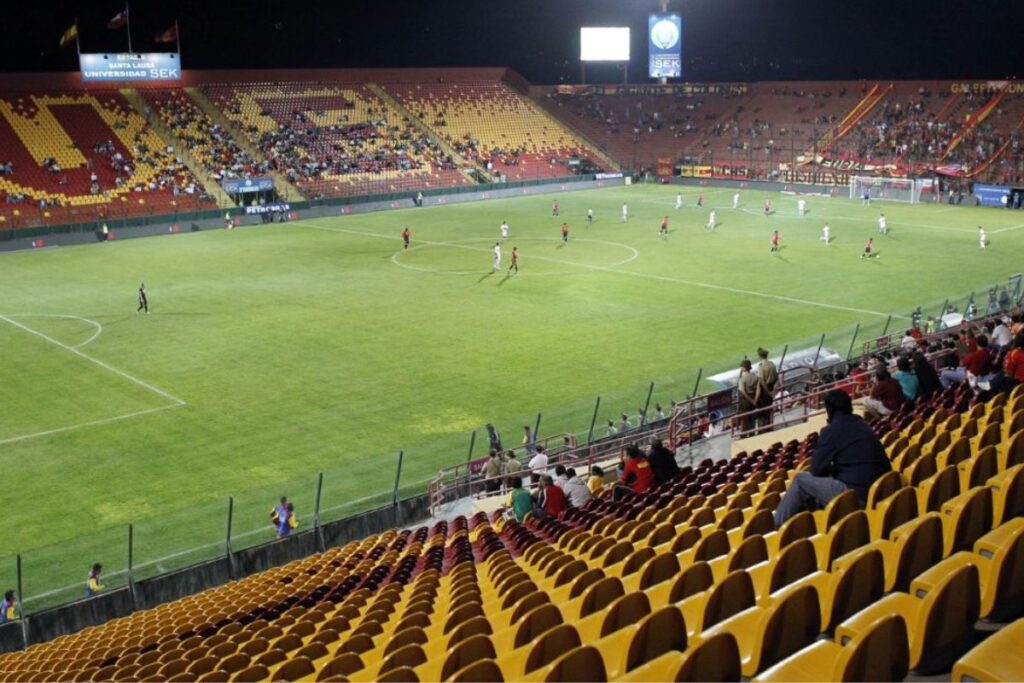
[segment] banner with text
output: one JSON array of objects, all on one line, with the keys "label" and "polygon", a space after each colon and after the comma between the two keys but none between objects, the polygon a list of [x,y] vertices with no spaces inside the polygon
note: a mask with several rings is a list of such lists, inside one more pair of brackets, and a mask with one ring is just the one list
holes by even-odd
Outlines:
[{"label": "banner with text", "polygon": [[92,53],[84,53],[80,56],[80,68],[83,81],[148,81],[181,80],[180,55],[171,53],[147,53],[143,54],[125,53],[106,54]]},{"label": "banner with text", "polygon": [[261,177],[253,177],[242,179],[226,179],[222,180],[221,184],[226,193],[233,194],[267,191],[273,190],[274,187],[273,178],[268,176]]},{"label": "banner with text", "polygon": [[677,14],[650,14],[648,30],[649,46],[649,77],[654,78],[678,78],[682,76],[681,50],[682,34],[682,23],[681,16]]}]

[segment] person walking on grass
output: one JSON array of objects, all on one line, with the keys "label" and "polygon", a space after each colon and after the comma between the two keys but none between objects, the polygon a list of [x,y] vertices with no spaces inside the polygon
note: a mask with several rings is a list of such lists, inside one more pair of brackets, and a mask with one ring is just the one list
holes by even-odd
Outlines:
[{"label": "person walking on grass", "polygon": [[141,283],[138,292],[138,302],[137,313],[143,311],[148,315],[148,298],[145,289],[144,283]]}]

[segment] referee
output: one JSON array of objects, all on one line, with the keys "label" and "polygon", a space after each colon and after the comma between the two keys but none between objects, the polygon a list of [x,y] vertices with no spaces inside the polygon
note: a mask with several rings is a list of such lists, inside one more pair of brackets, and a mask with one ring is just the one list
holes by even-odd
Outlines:
[{"label": "referee", "polygon": [[137,312],[142,311],[148,314],[148,299],[144,287],[144,283],[141,283],[138,292],[138,303]]}]

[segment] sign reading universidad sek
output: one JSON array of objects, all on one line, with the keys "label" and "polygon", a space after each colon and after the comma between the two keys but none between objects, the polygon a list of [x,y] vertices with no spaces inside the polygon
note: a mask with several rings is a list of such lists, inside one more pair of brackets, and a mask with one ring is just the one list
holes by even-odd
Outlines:
[{"label": "sign reading universidad sek", "polygon": [[180,80],[181,74],[180,55],[173,53],[123,53],[101,54],[80,54],[80,68],[83,81],[137,81]]},{"label": "sign reading universidad sek", "polygon": [[682,76],[681,52],[682,28],[681,16],[676,14],[650,14],[648,35],[649,41],[649,78],[677,78]]}]

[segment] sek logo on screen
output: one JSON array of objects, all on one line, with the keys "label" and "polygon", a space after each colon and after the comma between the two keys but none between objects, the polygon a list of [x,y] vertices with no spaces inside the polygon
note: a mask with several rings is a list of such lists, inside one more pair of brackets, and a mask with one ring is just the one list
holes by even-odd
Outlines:
[{"label": "sek logo on screen", "polygon": [[655,23],[650,32],[650,37],[653,44],[658,48],[662,50],[668,50],[676,46],[680,37],[679,29],[671,19],[662,19]]},{"label": "sek logo on screen", "polygon": [[650,59],[650,76],[655,78],[660,77],[679,77],[681,74],[681,58],[677,56],[652,56]]}]

